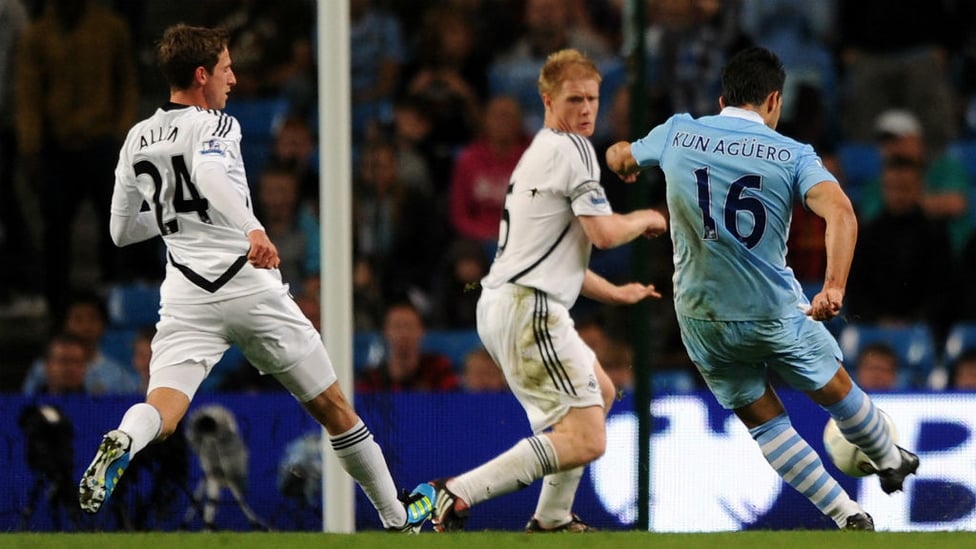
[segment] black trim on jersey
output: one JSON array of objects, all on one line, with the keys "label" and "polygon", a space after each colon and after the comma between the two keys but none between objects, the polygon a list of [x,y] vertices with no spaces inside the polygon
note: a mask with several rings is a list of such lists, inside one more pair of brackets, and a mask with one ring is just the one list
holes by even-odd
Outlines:
[{"label": "black trim on jersey", "polygon": [[166,101],[160,108],[164,111],[168,111],[187,108],[192,107],[192,105],[181,104],[170,101]]},{"label": "black trim on jersey", "polygon": [[568,232],[572,224],[567,224],[567,225],[551,247],[537,260],[532,264],[508,280],[509,283],[514,283],[520,278],[532,270],[551,254]]},{"label": "black trim on jersey", "polygon": [[557,355],[551,336],[547,328],[548,310],[548,297],[546,293],[534,288],[535,304],[533,320],[533,331],[543,364],[556,389],[568,394],[578,395],[565,368]]},{"label": "black trim on jersey", "polygon": [[224,285],[240,271],[247,261],[247,255],[242,255],[219,277],[215,280],[211,282],[188,267],[175,261],[172,254],[168,254],[170,262],[192,283],[205,290],[211,293],[215,292]]},{"label": "black trim on jersey", "polygon": [[365,424],[360,428],[353,432],[331,439],[331,443],[333,450],[338,451],[355,445],[371,437],[371,433]]},{"label": "black trim on jersey", "polygon": [[571,141],[577,149],[581,157],[581,159],[586,168],[588,174],[593,175],[593,170],[592,159],[588,153],[588,149],[583,141],[582,137],[575,134],[567,133],[566,135]]},{"label": "black trim on jersey", "polygon": [[226,137],[233,125],[233,119],[229,116],[220,112],[220,116],[218,124],[212,135],[215,137]]}]

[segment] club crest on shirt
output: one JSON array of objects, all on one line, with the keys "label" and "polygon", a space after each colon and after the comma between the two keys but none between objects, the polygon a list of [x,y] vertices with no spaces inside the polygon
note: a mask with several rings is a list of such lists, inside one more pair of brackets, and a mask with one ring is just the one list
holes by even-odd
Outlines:
[{"label": "club crest on shirt", "polygon": [[220,141],[211,139],[203,142],[200,152],[201,155],[217,155],[223,157],[225,154],[225,149]]}]

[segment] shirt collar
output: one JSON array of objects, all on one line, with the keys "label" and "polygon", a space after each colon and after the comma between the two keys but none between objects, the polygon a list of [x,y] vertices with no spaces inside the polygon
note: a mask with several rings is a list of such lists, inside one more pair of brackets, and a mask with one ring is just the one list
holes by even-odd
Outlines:
[{"label": "shirt collar", "polygon": [[722,109],[720,116],[727,116],[749,120],[764,124],[766,124],[761,115],[753,111],[737,107],[727,106]]}]

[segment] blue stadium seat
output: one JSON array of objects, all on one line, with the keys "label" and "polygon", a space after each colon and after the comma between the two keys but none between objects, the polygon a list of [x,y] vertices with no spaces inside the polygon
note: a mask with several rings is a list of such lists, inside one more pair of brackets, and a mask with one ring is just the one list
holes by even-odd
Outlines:
[{"label": "blue stadium seat", "polygon": [[962,140],[953,142],[948,146],[947,153],[962,163],[969,177],[970,185],[969,209],[973,224],[976,225],[976,139],[971,140]]},{"label": "blue stadium seat", "polygon": [[100,348],[105,355],[109,358],[124,366],[128,367],[131,363],[132,355],[132,345],[138,330],[134,328],[123,328],[109,327],[104,333],[101,341]]},{"label": "blue stadium seat", "polygon": [[843,171],[843,177],[845,184],[845,190],[856,207],[859,199],[861,191],[866,183],[880,175],[881,169],[881,163],[880,152],[876,144],[869,142],[842,142],[837,149],[837,157]]},{"label": "blue stadium seat", "polygon": [[976,139],[971,140],[962,140],[951,142],[947,149],[948,154],[962,163],[966,170],[972,182],[976,185]]},{"label": "blue stadium seat", "polygon": [[383,358],[385,354],[385,348],[382,333],[375,331],[355,331],[353,338],[353,360],[354,370],[357,371],[371,367],[379,363]]},{"label": "blue stadium seat", "polygon": [[240,100],[233,99],[227,103],[224,112],[235,117],[241,126],[242,136],[242,153],[249,182],[252,187],[256,182],[270,155],[277,127],[288,112],[288,103],[284,99],[278,98],[267,99]]},{"label": "blue stadium seat", "polygon": [[428,330],[422,344],[422,350],[430,352],[436,352],[447,356],[456,370],[461,370],[466,356],[469,352],[482,345],[476,330]]},{"label": "blue stadium seat", "polygon": [[899,357],[902,366],[899,376],[900,388],[925,388],[928,376],[936,365],[936,350],[932,333],[927,325],[921,324],[902,326],[886,326],[871,324],[849,324],[841,330],[839,341],[845,360],[845,365],[854,371],[857,359],[863,347],[876,342],[883,342],[889,345]]},{"label": "blue stadium seat", "polygon": [[964,351],[976,348],[976,323],[960,323],[952,326],[948,334],[945,344],[944,361],[947,366],[951,366],[952,364]]},{"label": "blue stadium seat", "polygon": [[160,291],[158,285],[142,284],[120,284],[112,287],[109,292],[107,301],[110,327],[136,329],[155,325],[159,319]]}]

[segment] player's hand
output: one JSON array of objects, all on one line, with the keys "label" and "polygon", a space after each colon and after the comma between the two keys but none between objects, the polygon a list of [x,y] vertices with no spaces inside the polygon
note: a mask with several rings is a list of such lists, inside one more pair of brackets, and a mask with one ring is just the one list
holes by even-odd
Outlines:
[{"label": "player's hand", "polygon": [[659,212],[655,210],[647,210],[648,221],[647,222],[647,226],[643,234],[644,237],[649,238],[654,238],[659,236],[667,231],[668,225],[667,219]]},{"label": "player's hand", "polygon": [[620,304],[633,304],[648,298],[661,298],[662,296],[656,289],[654,285],[646,285],[634,282],[617,286],[614,292],[615,303]]},{"label": "player's hand", "polygon": [[263,230],[253,230],[247,234],[250,244],[250,248],[248,252],[248,260],[255,268],[268,269],[273,269],[278,268],[280,264],[280,260],[277,249]]},{"label": "player's hand", "polygon": [[822,290],[814,296],[811,305],[806,314],[815,320],[822,321],[827,321],[831,320],[839,315],[843,305],[844,292],[836,288],[828,288]]}]

